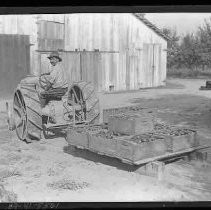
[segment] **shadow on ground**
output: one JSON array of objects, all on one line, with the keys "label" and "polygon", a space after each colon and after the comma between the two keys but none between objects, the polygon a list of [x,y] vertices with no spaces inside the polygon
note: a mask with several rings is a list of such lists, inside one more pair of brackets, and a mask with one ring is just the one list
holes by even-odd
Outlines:
[{"label": "shadow on ground", "polygon": [[102,164],[111,166],[116,168],[120,170],[134,172],[132,171],[136,171],[140,166],[138,167],[121,162],[119,159],[110,157],[103,155],[98,154],[84,149],[80,149],[69,145],[70,146],[65,146],[63,149],[64,152],[71,155],[75,157],[79,157],[89,161]]},{"label": "shadow on ground", "polygon": [[52,133],[49,129],[49,131],[45,131],[44,134],[45,139],[53,139],[63,137],[67,136],[66,135],[61,129],[54,128],[53,132]]}]

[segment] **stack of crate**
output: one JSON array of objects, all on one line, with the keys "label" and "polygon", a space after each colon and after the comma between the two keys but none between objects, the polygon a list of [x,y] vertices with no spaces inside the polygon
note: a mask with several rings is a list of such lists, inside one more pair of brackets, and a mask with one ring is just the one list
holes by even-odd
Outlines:
[{"label": "stack of crate", "polygon": [[112,115],[108,117],[108,127],[109,131],[118,134],[125,135],[125,137],[117,139],[116,144],[116,156],[122,159],[127,160],[131,162],[135,162],[141,159],[148,158],[165,154],[167,149],[165,141],[165,137],[158,140],[154,141],[139,143],[135,143],[133,140],[134,136],[138,138],[138,136],[154,132],[154,118],[150,109],[142,109],[137,112],[129,111],[122,114],[118,114]]},{"label": "stack of crate", "polygon": [[70,127],[67,132],[67,139],[68,143],[77,147],[87,149],[94,152],[112,157],[116,157],[124,162],[136,164],[151,158],[157,157],[191,148],[197,147],[200,143],[197,137],[197,132],[194,130],[176,127],[170,125],[160,124],[162,123],[156,124],[151,110],[143,109],[136,112],[132,111],[119,112],[108,116],[108,123],[106,124],[81,126],[81,128],[77,127],[73,128]]}]

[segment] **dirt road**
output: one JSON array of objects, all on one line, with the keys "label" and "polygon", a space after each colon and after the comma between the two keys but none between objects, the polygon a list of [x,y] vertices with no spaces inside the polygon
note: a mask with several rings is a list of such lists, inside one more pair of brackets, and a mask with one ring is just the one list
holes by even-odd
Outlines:
[{"label": "dirt road", "polygon": [[[0,186],[4,187],[8,192],[8,196],[0,199],[7,200],[9,197],[20,202],[42,201],[153,201],[193,201],[210,200],[211,196],[211,157],[210,152],[208,158],[208,162],[205,164],[181,161],[173,163],[167,165],[164,179],[160,181],[152,177],[142,175],[133,171],[126,165],[117,160],[97,155],[89,152],[74,150],[68,146],[66,141],[62,138],[42,140],[31,144],[26,144],[18,140],[14,132],[7,131],[5,116],[4,100],[0,104],[1,109],[0,112]],[[124,93],[106,94],[100,96],[101,105],[105,108],[123,106],[133,104],[154,109],[155,116],[163,121],[173,124],[180,125],[187,125],[197,129],[201,137],[202,142],[210,145],[211,131],[211,91],[199,91],[198,88],[206,82],[203,80],[185,80],[173,79],[167,81],[167,87],[153,89],[149,89]]]}]

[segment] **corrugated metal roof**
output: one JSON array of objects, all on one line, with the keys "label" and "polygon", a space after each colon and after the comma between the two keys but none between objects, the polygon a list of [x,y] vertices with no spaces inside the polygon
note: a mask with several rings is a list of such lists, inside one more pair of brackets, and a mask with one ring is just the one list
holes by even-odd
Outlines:
[{"label": "corrugated metal roof", "polygon": [[171,39],[170,37],[166,35],[158,28],[148,20],[139,13],[133,13],[133,15],[141,21],[147,26],[153,30],[159,35],[165,39],[165,40],[170,41]]}]

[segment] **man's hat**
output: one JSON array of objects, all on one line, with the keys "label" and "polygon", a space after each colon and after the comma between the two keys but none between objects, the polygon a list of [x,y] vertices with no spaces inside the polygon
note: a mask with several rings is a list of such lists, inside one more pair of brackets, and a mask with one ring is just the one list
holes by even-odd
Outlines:
[{"label": "man's hat", "polygon": [[46,58],[51,59],[53,57],[55,57],[59,59],[59,61],[63,61],[62,60],[59,56],[59,53],[57,52],[53,52]]}]

